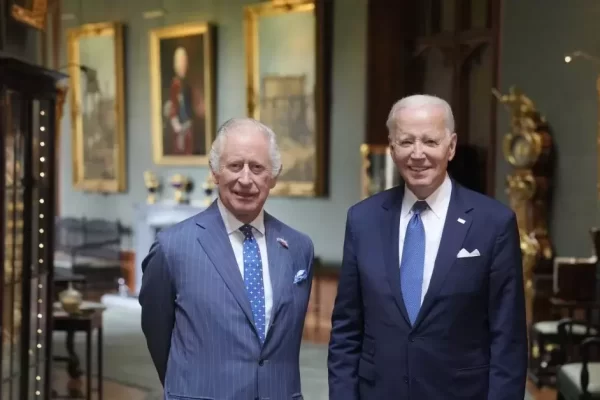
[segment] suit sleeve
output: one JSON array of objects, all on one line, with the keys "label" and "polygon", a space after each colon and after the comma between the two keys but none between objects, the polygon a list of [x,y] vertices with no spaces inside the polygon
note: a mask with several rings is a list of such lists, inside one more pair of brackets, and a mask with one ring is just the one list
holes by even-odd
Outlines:
[{"label": "suit sleeve", "polygon": [[489,385],[488,400],[511,400],[523,398],[525,391],[527,371],[527,334],[522,263],[519,234],[515,215],[512,213],[497,239],[495,245],[490,274],[488,311],[491,337]]},{"label": "suit sleeve", "polygon": [[175,293],[165,253],[158,240],[153,243],[148,254],[141,264],[143,273],[141,290],[139,296],[139,301],[142,307],[141,320],[142,330],[145,336],[148,348],[163,387],[170,348],[172,329],[174,325]]},{"label": "suit sleeve", "polygon": [[332,325],[328,356],[329,400],[359,400],[357,373],[363,337],[363,312],[360,279],[357,264],[355,243],[352,230],[351,208],[347,216],[343,253],[342,265],[332,317]]}]

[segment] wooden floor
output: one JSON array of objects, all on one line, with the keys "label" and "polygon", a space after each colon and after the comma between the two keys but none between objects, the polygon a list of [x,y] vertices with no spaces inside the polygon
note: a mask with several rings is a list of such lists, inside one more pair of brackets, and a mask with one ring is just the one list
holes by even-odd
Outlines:
[{"label": "wooden floor", "polygon": [[556,400],[557,394],[556,395],[556,390],[548,388],[546,388],[539,390],[532,383],[528,381],[527,388],[529,392],[533,395],[535,400]]},{"label": "wooden floor", "polygon": [[[147,398],[148,393],[139,389],[123,385],[115,382],[109,381],[105,379],[103,382],[103,400],[143,400]],[[67,387],[68,377],[66,370],[57,369],[53,371],[53,388],[61,399],[70,399],[73,397],[68,397],[69,392]],[[92,399],[98,399],[98,395],[96,391],[95,379],[92,384]],[[81,390],[85,399],[85,383],[81,387],[76,388]]]}]

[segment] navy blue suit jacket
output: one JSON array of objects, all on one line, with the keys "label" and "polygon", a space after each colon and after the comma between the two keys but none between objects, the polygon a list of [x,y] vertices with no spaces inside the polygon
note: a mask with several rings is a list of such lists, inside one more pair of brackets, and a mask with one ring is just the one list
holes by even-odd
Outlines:
[{"label": "navy blue suit jacket", "polygon": [[[401,291],[399,265],[399,223],[404,187],[397,187],[375,195],[350,208],[347,218],[342,269],[332,319],[332,327],[328,358],[330,400],[501,400],[524,399],[527,363],[527,336],[519,233],[514,212],[497,201],[462,187],[453,181],[451,199],[430,284],[414,326],[410,324]],[[480,257],[456,258],[462,247],[470,252],[478,248]]]},{"label": "navy blue suit jacket", "polygon": [[[232,247],[216,202],[207,209],[191,218],[160,232],[142,266],[144,274],[139,299],[142,309],[142,327],[152,359],[164,388],[166,400],[200,399],[205,400],[236,400],[271,399],[302,400],[299,366],[299,353],[312,280],[313,244],[307,236],[293,229],[266,213],[264,217],[268,260],[273,292],[273,306],[270,324],[264,344],[260,341],[253,319],[250,302]],[[296,281],[295,276],[305,277]]]}]

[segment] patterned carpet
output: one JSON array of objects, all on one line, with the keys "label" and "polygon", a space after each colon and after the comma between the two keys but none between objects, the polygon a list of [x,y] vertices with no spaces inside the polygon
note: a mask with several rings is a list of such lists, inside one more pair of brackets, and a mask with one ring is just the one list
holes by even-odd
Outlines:
[{"label": "patterned carpet", "polygon": [[[140,326],[140,312],[134,308],[117,307],[110,305],[105,313],[104,320],[104,374],[106,379],[118,382],[124,385],[141,389],[148,392],[147,400],[163,400],[162,389],[150,358]],[[322,345],[304,344],[301,353],[301,363],[302,385],[305,400],[327,400],[326,348]],[[54,336],[54,348],[63,353],[65,344],[65,335],[57,332]],[[84,334],[79,334],[76,338],[76,349],[82,360],[85,355],[84,346]],[[533,400],[532,396],[526,396],[524,400]]]}]

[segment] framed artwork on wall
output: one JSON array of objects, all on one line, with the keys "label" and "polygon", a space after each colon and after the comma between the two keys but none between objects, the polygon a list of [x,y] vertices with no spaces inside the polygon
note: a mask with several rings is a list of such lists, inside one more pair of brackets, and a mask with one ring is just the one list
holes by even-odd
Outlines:
[{"label": "framed artwork on wall", "polygon": [[214,29],[209,23],[192,23],[159,28],[150,31],[150,63],[153,157],[155,164],[172,165],[208,165],[208,156],[214,133]]},{"label": "framed artwork on wall", "polygon": [[276,134],[282,157],[283,169],[276,186],[270,193],[274,195],[294,197],[313,197],[326,195],[328,187],[328,159],[330,79],[331,34],[323,31],[331,26],[331,1],[308,1],[299,0],[284,2],[266,2],[246,7],[244,16],[246,45],[247,115],[271,127]]},{"label": "framed artwork on wall", "polygon": [[11,10],[10,10],[12,18],[27,25],[39,30],[44,30],[45,28],[49,0],[12,0],[11,6]]},{"label": "framed artwork on wall", "polygon": [[70,90],[72,125],[73,181],[75,188],[87,191],[106,193],[122,192],[126,190],[126,151],[124,81],[124,62],[123,25],[116,22],[108,22],[85,25],[71,29],[67,32],[68,61],[70,80]]}]

